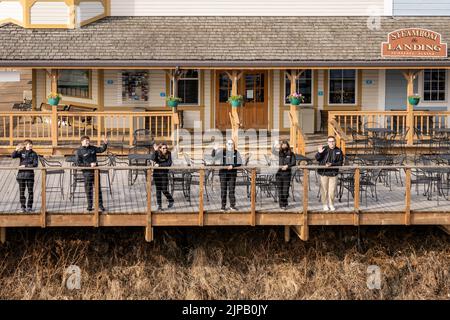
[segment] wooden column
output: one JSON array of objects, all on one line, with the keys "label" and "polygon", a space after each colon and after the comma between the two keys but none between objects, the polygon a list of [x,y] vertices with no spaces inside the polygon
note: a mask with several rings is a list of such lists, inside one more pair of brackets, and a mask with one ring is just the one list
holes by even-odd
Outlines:
[{"label": "wooden column", "polygon": [[360,224],[359,216],[360,206],[360,168],[356,168],[355,170],[354,179],[354,209],[355,213],[353,221],[355,226],[359,226]]},{"label": "wooden column", "polygon": [[200,226],[204,226],[204,194],[205,190],[204,189],[205,171],[204,169],[200,169],[199,176],[199,208],[198,225]]},{"label": "wooden column", "polygon": [[[169,82],[172,89],[172,95],[176,97],[177,97],[178,89],[178,80],[182,77],[185,72],[177,68],[178,69],[170,70],[166,70],[166,73],[169,78],[170,82]],[[172,142],[174,146],[178,143],[178,137],[179,133],[178,132],[180,121],[179,122],[179,117],[177,109],[177,107],[173,107],[172,110]],[[169,94],[170,96],[170,91]]]},{"label": "wooden column", "polygon": [[407,170],[406,168],[405,191],[405,225],[410,225],[411,223],[411,170],[409,167]]},{"label": "wooden column", "polygon": [[301,240],[306,241],[309,239],[309,226],[308,211],[309,189],[309,170],[307,169],[303,169],[304,173],[303,174],[303,219],[302,224],[300,230],[300,236]]},{"label": "wooden column", "polygon": [[[99,68],[98,73],[98,106],[97,110],[101,112],[105,112],[104,103],[104,70]],[[106,133],[104,129],[105,120],[103,115],[101,116],[97,116],[97,142],[99,145],[102,141],[103,131],[106,136]]]},{"label": "wooden column", "polygon": [[[411,146],[413,145],[414,133],[414,114],[413,105],[409,103],[408,97],[407,99],[407,113],[406,120],[407,124],[406,124],[409,128],[409,130],[407,136],[407,145]],[[408,70],[408,71],[403,72],[403,75],[407,82],[407,97],[414,94],[414,80],[416,77],[419,71]]]},{"label": "wooden column", "polygon": [[100,170],[96,169],[94,171],[94,206],[93,225],[95,227],[99,227],[99,192],[101,192],[101,190],[99,188],[99,179],[100,179],[99,175],[99,171]]},{"label": "wooden column", "polygon": [[[57,106],[53,106],[52,108],[51,123],[51,135],[52,147],[57,147],[58,143],[58,123]],[[51,93],[57,93],[57,85],[58,75],[57,70],[53,69],[49,72],[47,70],[47,75],[50,77],[51,81]]]},{"label": "wooden column", "polygon": [[[290,112],[289,110],[291,124],[290,129],[290,144],[294,149],[297,153],[298,146],[297,145],[298,140],[297,133],[297,129],[299,126],[299,120],[296,106],[291,104],[290,107]],[[296,83],[298,79],[302,74],[305,70],[290,70],[289,72],[285,71],[287,76],[290,81],[290,93],[291,95],[297,92]]]},{"label": "wooden column", "polygon": [[47,171],[44,169],[41,174],[41,227],[44,228],[45,228],[47,223],[47,219],[46,214],[47,214],[46,209],[46,187],[47,175]]},{"label": "wooden column", "polygon": [[[238,111],[236,107],[232,107],[231,110],[232,108],[230,115],[230,119],[232,130],[232,138],[235,144],[236,150],[238,147],[238,138],[239,140],[238,134],[239,128],[241,123],[240,122]],[[231,95],[238,95],[238,82],[241,77],[242,77],[243,73],[242,71],[241,71],[234,70],[230,72],[226,72],[229,78],[232,82],[232,86]]]},{"label": "wooden column", "polygon": [[256,168],[252,168],[251,173],[251,219],[250,224],[251,226],[255,226],[256,224]]}]

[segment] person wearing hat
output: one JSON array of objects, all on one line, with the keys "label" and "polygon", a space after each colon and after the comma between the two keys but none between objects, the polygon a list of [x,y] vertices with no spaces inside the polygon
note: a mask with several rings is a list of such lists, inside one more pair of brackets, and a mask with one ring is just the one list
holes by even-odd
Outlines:
[{"label": "person wearing hat", "polygon": [[221,210],[224,211],[226,210],[227,197],[227,192],[229,198],[230,206],[230,210],[235,211],[237,210],[236,205],[235,189],[237,174],[236,167],[242,166],[242,159],[239,152],[236,150],[234,141],[230,139],[226,143],[226,147],[219,150],[216,146],[212,151],[211,157],[212,156],[215,164],[226,167],[219,170],[219,174],[221,190]]}]

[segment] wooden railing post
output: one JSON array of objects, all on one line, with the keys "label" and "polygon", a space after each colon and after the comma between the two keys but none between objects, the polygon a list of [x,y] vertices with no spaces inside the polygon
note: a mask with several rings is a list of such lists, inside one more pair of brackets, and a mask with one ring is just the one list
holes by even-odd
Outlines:
[{"label": "wooden railing post", "polygon": [[47,173],[46,169],[42,169],[41,178],[41,227],[44,228],[46,227],[46,189]]},{"label": "wooden railing post", "polygon": [[198,224],[199,226],[203,226],[204,224],[204,185],[205,175],[205,171],[204,169],[200,169],[199,180],[199,209]]},{"label": "wooden railing post", "polygon": [[309,239],[309,227],[308,210],[309,188],[309,170],[305,168],[303,171],[303,219],[300,231],[300,236],[301,240],[306,241]]},{"label": "wooden railing post", "polygon": [[134,126],[134,119],[133,115],[130,115],[129,118],[129,146],[131,147],[133,146],[133,142]]},{"label": "wooden railing post", "polygon": [[152,222],[151,198],[151,193],[152,175],[153,171],[154,170],[150,169],[148,170],[147,171],[146,190],[147,196],[147,215],[145,233],[145,239],[148,243],[149,242],[153,241],[154,237]]},{"label": "wooden railing post", "polygon": [[13,146],[14,142],[14,125],[13,121],[14,121],[13,115],[10,115],[9,118],[9,145],[12,146]]},{"label": "wooden railing post", "polygon": [[406,170],[405,187],[406,188],[405,193],[405,225],[410,225],[411,223],[411,168],[407,168]]},{"label": "wooden railing post", "polygon": [[57,106],[52,106],[51,125],[51,131],[52,147],[57,147],[58,143],[58,117]]},{"label": "wooden railing post", "polygon": [[256,168],[252,168],[251,173],[251,220],[250,224],[251,226],[255,226],[256,224]]},{"label": "wooden railing post", "polygon": [[334,118],[336,118],[335,114],[332,112],[328,112],[328,134],[329,136],[334,135],[334,129],[332,123],[331,125],[331,120],[337,120]]},{"label": "wooden railing post", "polygon": [[99,171],[96,167],[96,169],[94,169],[94,210],[93,223],[94,227],[99,227],[99,192],[101,192],[101,190],[99,188]]},{"label": "wooden railing post", "polygon": [[359,226],[360,224],[359,218],[360,206],[360,168],[357,167],[355,170],[354,179],[354,217],[353,221],[355,226]]}]

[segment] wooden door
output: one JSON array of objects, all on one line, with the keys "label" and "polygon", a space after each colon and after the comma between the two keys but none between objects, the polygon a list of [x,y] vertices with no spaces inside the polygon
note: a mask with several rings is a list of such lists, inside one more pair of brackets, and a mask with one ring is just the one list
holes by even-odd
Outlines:
[{"label": "wooden door", "polygon": [[[243,129],[247,129],[251,128],[258,129],[266,129],[268,126],[268,104],[267,71],[245,71],[238,83],[238,94],[243,95],[244,99],[243,107],[239,107],[239,115]],[[216,128],[220,130],[231,129],[229,114],[231,107],[227,101],[231,93],[232,84],[226,73],[222,71],[216,71],[216,103],[215,120]]]}]

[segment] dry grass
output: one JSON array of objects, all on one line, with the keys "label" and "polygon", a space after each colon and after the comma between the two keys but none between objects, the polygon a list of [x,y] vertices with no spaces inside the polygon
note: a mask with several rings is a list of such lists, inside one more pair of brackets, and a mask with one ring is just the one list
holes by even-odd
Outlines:
[{"label": "dry grass", "polygon": [[[435,227],[405,228],[390,227],[362,229],[362,248],[358,249],[355,228],[330,228],[311,228],[311,241],[304,243],[295,238],[288,244],[283,242],[283,229],[248,229],[244,228],[214,229],[156,229],[156,243],[144,243],[142,229],[105,229],[97,230],[53,229],[13,230],[8,233],[8,243],[0,248],[0,299],[7,299],[450,299],[450,254],[449,237]],[[73,264],[78,265],[82,271],[81,290],[66,290],[64,271],[66,267]],[[383,273],[381,290],[369,290],[366,285],[367,275],[367,265],[377,264]]]}]

